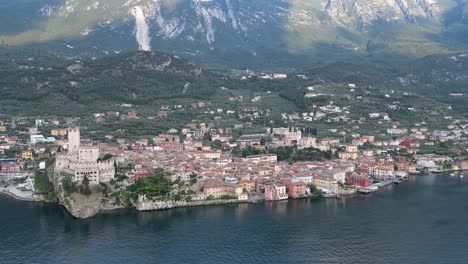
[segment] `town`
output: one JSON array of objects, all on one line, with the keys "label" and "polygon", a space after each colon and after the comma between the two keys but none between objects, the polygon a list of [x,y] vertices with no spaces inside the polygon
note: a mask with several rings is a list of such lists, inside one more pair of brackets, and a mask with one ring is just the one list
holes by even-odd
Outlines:
[{"label": "town", "polygon": [[[445,130],[430,131],[422,125],[405,128],[393,127],[387,128],[388,140],[376,139],[376,135],[363,135],[355,133],[346,136],[342,133],[337,136],[317,137],[315,130],[309,126],[265,127],[263,133],[243,134],[238,131],[247,124],[238,124],[231,127],[216,127],[215,123],[191,123],[179,128],[173,128],[152,138],[131,139],[115,138],[113,134],[105,135],[103,142],[81,137],[80,127],[74,126],[80,118],[52,119],[11,119],[9,123],[4,115],[0,127],[1,179],[2,185],[0,190],[20,199],[36,201],[62,199],[68,204],[94,197],[99,204],[107,204],[107,208],[130,206],[137,201],[141,210],[150,210],[160,208],[147,205],[152,202],[169,201],[176,203],[161,208],[237,201],[246,202],[271,201],[312,197],[329,197],[338,198],[356,193],[368,194],[390,184],[400,184],[411,174],[447,172],[452,173],[468,169],[466,142],[468,124],[452,124]],[[117,111],[93,115],[98,123],[108,116],[122,116]],[[129,112],[124,118],[140,118],[136,112]],[[161,110],[158,114],[159,118],[164,118],[168,112]],[[197,102],[196,107],[204,108],[204,102]],[[371,118],[376,118],[378,114],[370,114]]]}]

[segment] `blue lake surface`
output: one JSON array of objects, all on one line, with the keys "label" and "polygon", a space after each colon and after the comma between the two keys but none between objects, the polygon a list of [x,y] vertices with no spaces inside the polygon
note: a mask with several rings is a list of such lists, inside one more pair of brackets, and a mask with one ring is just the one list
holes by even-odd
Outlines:
[{"label": "blue lake surface", "polygon": [[121,210],[102,213],[92,219],[82,220],[72,219],[62,207],[52,204],[32,203],[17,201],[0,195],[0,263],[212,263],[445,263],[468,263],[468,179],[439,175],[412,177],[402,185],[388,187],[383,191],[369,195],[358,195],[340,200],[322,199],[293,200],[273,203],[229,205],[185,208],[152,212],[137,212],[133,210]]}]

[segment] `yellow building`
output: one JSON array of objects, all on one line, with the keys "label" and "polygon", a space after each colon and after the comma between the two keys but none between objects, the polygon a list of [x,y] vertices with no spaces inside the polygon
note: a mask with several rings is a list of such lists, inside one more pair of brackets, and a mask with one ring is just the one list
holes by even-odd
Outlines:
[{"label": "yellow building", "polygon": [[250,192],[255,190],[255,182],[251,181],[242,181],[238,183],[235,190],[235,193],[238,195],[242,194],[245,191]]},{"label": "yellow building", "polygon": [[199,159],[220,159],[221,157],[221,152],[217,151],[213,151],[207,150],[205,151],[201,151],[194,153],[194,156]]},{"label": "yellow building", "polygon": [[52,129],[51,132],[52,135],[55,136],[63,136],[67,135],[67,129]]},{"label": "yellow building", "polygon": [[377,164],[377,168],[380,169],[385,170],[389,170],[393,171],[394,169],[394,164],[390,162],[378,162]]},{"label": "yellow building", "polygon": [[358,152],[358,146],[354,145],[347,145],[346,148],[346,152],[351,152],[355,153],[353,152]]},{"label": "yellow building", "polygon": [[248,156],[247,155],[246,160],[254,162],[259,162],[272,163],[276,163],[277,161],[277,155],[275,154],[263,154],[259,155],[254,155]]},{"label": "yellow building", "polygon": [[5,132],[7,129],[7,127],[3,125],[0,125],[0,132]]},{"label": "yellow building", "polygon": [[226,195],[231,195],[235,193],[235,190],[233,185],[227,183],[221,182],[208,182],[210,183],[206,183],[203,189],[204,193],[208,198],[208,196],[212,196],[215,198],[219,198]]},{"label": "yellow building", "polygon": [[338,181],[333,178],[329,177],[317,176],[315,178],[314,176],[313,182],[316,187],[330,191],[334,193],[337,193],[338,191]]},{"label": "yellow building", "polygon": [[350,159],[354,160],[358,158],[358,153],[356,152],[339,152],[338,154],[340,159]]},{"label": "yellow building", "polygon": [[23,151],[21,154],[21,158],[23,159],[27,159],[31,160],[33,159],[33,155],[32,151],[28,151],[30,150],[26,151]]}]

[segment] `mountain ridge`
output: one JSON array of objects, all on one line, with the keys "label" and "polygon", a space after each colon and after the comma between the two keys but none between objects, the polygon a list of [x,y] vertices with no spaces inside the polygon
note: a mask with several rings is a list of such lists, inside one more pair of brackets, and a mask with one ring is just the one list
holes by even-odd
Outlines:
[{"label": "mountain ridge", "polygon": [[37,17],[38,22],[20,27],[13,33],[14,29],[0,27],[0,41],[8,45],[23,45],[37,47],[48,47],[66,54],[93,56],[134,49],[149,50],[153,49],[185,55],[198,62],[234,66],[267,65],[290,56],[304,57],[303,65],[315,58],[343,59],[362,56],[385,56],[418,57],[439,53],[448,53],[468,49],[465,39],[468,32],[466,0],[325,0],[319,1],[301,0],[116,0],[103,2],[94,0],[42,0],[29,9],[30,0],[19,0],[20,10],[27,9]]},{"label": "mountain ridge", "polygon": [[[435,98],[440,101],[455,103],[466,108],[464,97],[450,98],[448,93],[468,93],[468,54],[454,54],[450,56],[436,55],[394,66],[378,63],[361,62],[357,64],[340,62],[330,63],[316,63],[300,70],[290,71],[286,80],[267,80],[259,77],[265,73],[259,72],[242,81],[241,76],[249,75],[253,72],[223,72],[204,69],[200,66],[177,56],[151,51],[139,51],[125,52],[96,59],[71,59],[20,50],[0,49],[0,84],[2,95],[0,102],[0,111],[41,114],[60,113],[65,115],[73,113],[93,111],[106,111],[126,102],[151,109],[156,102],[165,103],[176,100],[214,100],[222,104],[233,90],[247,91],[251,93],[278,93],[297,107],[303,105],[305,87],[316,84],[343,85],[354,83],[362,87],[378,87],[379,89],[404,91]],[[299,76],[307,76],[306,80]]]}]

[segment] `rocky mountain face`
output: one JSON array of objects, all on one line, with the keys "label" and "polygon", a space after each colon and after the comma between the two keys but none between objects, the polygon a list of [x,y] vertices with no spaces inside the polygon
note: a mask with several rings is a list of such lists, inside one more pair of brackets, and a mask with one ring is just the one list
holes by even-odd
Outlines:
[{"label": "rocky mountain face", "polygon": [[324,9],[332,21],[343,24],[360,25],[372,25],[372,23],[378,20],[384,20],[388,21],[397,20],[406,20],[414,23],[421,19],[428,19],[437,18],[440,14],[440,8],[438,3],[434,0],[375,0],[371,1],[361,0],[327,0]]},{"label": "rocky mountain face", "polygon": [[[387,52],[405,55],[425,55],[465,46],[459,37],[464,32],[468,32],[468,24],[465,18],[466,0],[254,0],[115,0],[109,1],[87,0],[38,0],[40,4],[31,5],[31,0],[18,0],[19,9],[38,16],[12,34],[11,27],[7,30],[0,26],[0,39],[2,43],[13,45],[48,45],[52,43],[70,53],[100,53],[119,52],[126,49],[159,50],[180,53],[199,61],[219,62],[224,64],[233,61],[258,60],[264,63],[285,55],[307,56],[333,52],[345,52],[360,55],[372,52]],[[450,38],[446,43],[443,37]],[[448,32],[455,34],[442,35]],[[31,11],[26,6],[32,6]]]}]

